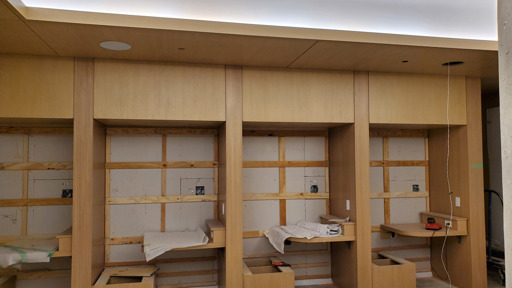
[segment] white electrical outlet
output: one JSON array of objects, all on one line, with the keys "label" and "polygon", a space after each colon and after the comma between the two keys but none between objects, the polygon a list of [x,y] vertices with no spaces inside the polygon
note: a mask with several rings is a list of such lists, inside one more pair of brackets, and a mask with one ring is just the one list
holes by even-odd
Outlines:
[{"label": "white electrical outlet", "polygon": [[452,227],[451,222],[450,220],[445,220],[445,227]]},{"label": "white electrical outlet", "polygon": [[455,197],[455,205],[456,207],[460,207],[461,205],[460,201],[460,197]]},{"label": "white electrical outlet", "polygon": [[222,203],[222,215],[225,215],[225,205],[226,204]]},{"label": "white electrical outlet", "polygon": [[346,200],[346,210],[349,211],[350,209],[350,200]]}]

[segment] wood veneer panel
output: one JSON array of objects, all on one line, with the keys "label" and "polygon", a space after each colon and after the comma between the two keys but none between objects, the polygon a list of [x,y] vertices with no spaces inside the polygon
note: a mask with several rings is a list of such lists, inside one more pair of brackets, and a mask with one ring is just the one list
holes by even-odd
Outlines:
[{"label": "wood veneer panel", "polygon": [[72,264],[72,288],[90,288],[104,267],[104,224],[105,152],[105,131],[102,125],[93,120],[93,83],[94,63],[92,59],[77,59],[75,65],[75,79],[74,100],[75,110],[73,147],[74,151],[73,183],[75,194],[73,199]]},{"label": "wood veneer panel", "polygon": [[225,121],[225,75],[224,66],[180,64],[170,64],[166,63],[106,60],[95,60],[94,94],[94,117],[98,119],[168,120],[195,121]]},{"label": "wood veneer panel", "polygon": [[0,55],[0,71],[2,75],[0,78],[0,117],[28,118],[73,119],[73,58],[68,58],[46,57],[7,55]]},{"label": "wood veneer panel", "polygon": [[[461,200],[461,207],[453,207],[454,215],[468,218],[468,235],[461,238],[460,244],[456,239],[448,239],[446,249],[448,270],[454,286],[461,287],[486,287],[485,236],[483,186],[481,125],[480,94],[480,80],[476,78],[468,78],[467,85],[467,103],[468,115],[467,126],[450,128],[450,144],[449,171],[450,183],[453,200],[459,196]],[[448,144],[447,129],[434,129],[429,132],[429,152],[431,164],[430,177],[430,197],[431,211],[450,214],[450,205],[446,177],[446,153]],[[432,264],[435,270],[440,274],[442,279],[447,279],[441,261],[442,239],[434,239],[432,243]]]},{"label": "wood veneer panel", "polygon": [[[330,213],[335,216],[342,218],[349,216],[356,224],[356,241],[350,246],[344,243],[333,243],[331,255],[336,255],[331,258],[332,263],[331,268],[333,282],[341,287],[371,287],[371,228],[369,208],[370,204],[369,183],[369,133],[368,110],[368,73],[354,73],[355,101],[355,124],[330,129],[329,136]],[[346,211],[346,200],[350,201],[352,210]]]},{"label": "wood veneer panel", "polygon": [[279,122],[350,123],[354,122],[353,97],[353,72],[345,72],[301,70],[293,70],[244,67],[243,72],[243,120],[258,122]]},{"label": "wood veneer panel", "polygon": [[[446,111],[448,84],[447,77],[443,76],[412,74],[378,73],[371,72],[370,75],[369,85],[370,105],[370,123],[385,124],[447,124],[447,118]],[[450,108],[449,112],[450,124],[466,124],[466,91],[465,78],[460,76],[452,76],[450,79]]]},{"label": "wood veneer panel", "polygon": [[241,67],[235,66],[227,66],[226,71],[226,123],[219,130],[219,206],[221,211],[219,211],[219,220],[226,226],[226,246],[225,250],[218,253],[219,261],[219,287],[243,287],[242,264],[243,253],[242,246],[243,245],[242,230],[242,177],[242,71]]}]

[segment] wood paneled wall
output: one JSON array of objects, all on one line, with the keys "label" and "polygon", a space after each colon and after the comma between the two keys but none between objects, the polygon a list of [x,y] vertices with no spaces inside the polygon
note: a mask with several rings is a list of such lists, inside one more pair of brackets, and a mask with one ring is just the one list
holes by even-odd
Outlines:
[{"label": "wood paneled wall", "polygon": [[74,62],[72,58],[43,57],[31,56],[9,55],[0,55],[0,117],[7,118],[26,118],[69,119],[73,119],[73,72]]},{"label": "wood paneled wall", "polygon": [[243,72],[243,120],[249,122],[284,122],[315,123],[350,123],[354,122],[353,81],[353,72],[322,71],[256,68],[244,67]]},{"label": "wood paneled wall", "polygon": [[[369,81],[370,108],[370,123],[387,124],[447,124],[447,111],[446,107],[447,101],[448,81],[446,76],[410,74],[380,73],[371,72]],[[456,76],[450,76],[450,83],[449,124],[460,125],[466,124],[466,84],[464,77]]]},{"label": "wood paneled wall", "polygon": [[166,120],[215,121],[225,121],[225,70],[224,66],[176,64],[153,62],[119,61],[108,60],[95,60],[94,81],[95,106],[94,117],[98,119]]},{"label": "wood paneled wall", "polygon": [[[104,192],[105,133],[103,125],[95,120],[163,120],[161,126],[186,121],[223,123],[219,128],[219,218],[226,226],[226,249],[219,249],[219,287],[242,287],[242,128],[244,123],[281,123],[281,129],[294,122],[294,128],[330,127],[329,150],[331,213],[340,217],[350,217],[356,224],[356,241],[350,244],[342,243],[332,244],[332,278],[338,285],[350,287],[371,287],[371,263],[369,171],[369,124],[406,124],[413,127],[438,128],[446,123],[447,78],[443,76],[414,75],[378,73],[293,70],[102,60],[0,55],[0,118],[74,119],[74,164],[73,247],[72,270],[73,288],[90,287],[104,267]],[[458,243],[457,238],[448,239],[448,266],[454,284],[463,287],[485,287],[485,251],[482,171],[481,166],[480,79],[452,77],[450,81],[450,140],[450,176],[452,197],[461,197],[461,208],[454,208],[454,215],[468,218],[469,234]],[[447,128],[429,130],[431,211],[449,213],[446,173]],[[432,262],[437,272],[444,270],[440,265],[440,241],[432,240]],[[351,210],[346,210],[346,199],[351,201]]]}]

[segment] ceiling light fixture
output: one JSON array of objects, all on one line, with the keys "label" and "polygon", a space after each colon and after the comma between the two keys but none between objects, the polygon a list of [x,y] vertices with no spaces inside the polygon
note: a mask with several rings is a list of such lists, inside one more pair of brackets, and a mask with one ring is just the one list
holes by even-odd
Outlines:
[{"label": "ceiling light fixture", "polygon": [[100,45],[101,47],[109,50],[122,51],[129,50],[131,49],[131,45],[128,44],[128,43],[116,41],[104,41],[100,43]]}]

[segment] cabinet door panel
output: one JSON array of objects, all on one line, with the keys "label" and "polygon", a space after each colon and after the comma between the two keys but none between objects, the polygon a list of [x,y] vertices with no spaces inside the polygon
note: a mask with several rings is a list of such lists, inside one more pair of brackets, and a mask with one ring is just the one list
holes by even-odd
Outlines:
[{"label": "cabinet door panel", "polygon": [[74,62],[72,58],[43,57],[10,55],[0,55],[0,117],[11,118],[38,118],[61,119],[73,119],[73,88]]},{"label": "cabinet door panel", "polygon": [[[413,74],[378,73],[370,73],[369,85],[370,101],[370,123],[391,124],[447,124],[447,114],[448,82],[446,76],[423,75]],[[459,125],[466,124],[466,84],[465,77],[457,76],[452,76],[450,79],[449,112],[449,123]]]},{"label": "cabinet door panel", "polygon": [[259,122],[294,122],[327,123],[350,123],[354,121],[353,87],[353,72],[318,71],[253,68],[244,68],[243,73],[243,120]]},{"label": "cabinet door panel", "polygon": [[129,61],[95,60],[95,97],[94,114],[96,119],[124,119],[147,120],[179,120],[202,121],[225,121],[225,71],[224,66],[173,64]]}]

